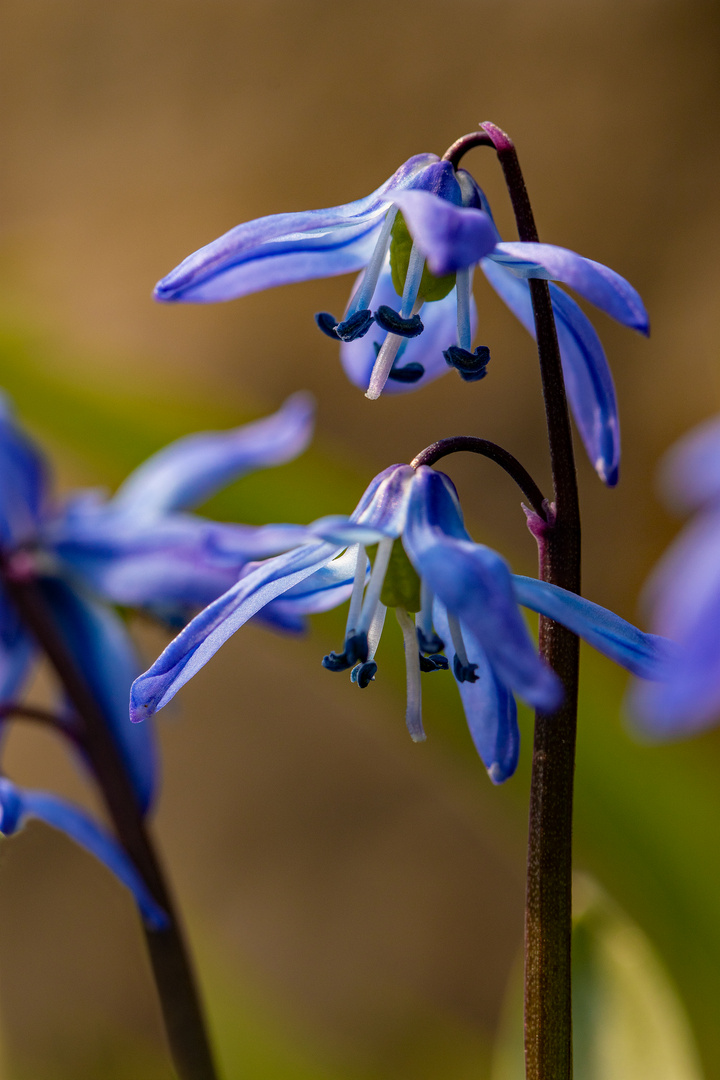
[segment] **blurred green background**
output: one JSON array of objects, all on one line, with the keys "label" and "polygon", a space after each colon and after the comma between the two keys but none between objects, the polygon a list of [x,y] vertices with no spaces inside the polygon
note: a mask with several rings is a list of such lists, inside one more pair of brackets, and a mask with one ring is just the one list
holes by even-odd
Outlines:
[{"label": "blurred green background", "polygon": [[[150,301],[151,285],[188,253],[241,220],[271,212],[330,205],[367,194],[411,154],[444,147],[488,118],[514,135],[543,239],[567,246],[618,269],[643,293],[654,328],[649,342],[594,316],[613,368],[621,407],[624,453],[620,488],[607,492],[580,456],[586,596],[637,619],[640,584],[678,526],[655,499],[656,458],[680,433],[719,408],[717,204],[720,7],[700,0],[460,0],[346,4],[324,0],[5,0],[0,13],[3,150],[0,258],[0,381],[57,462],[60,486],[116,484],[130,467],[170,438],[201,427],[231,425],[274,409],[293,389],[310,388],[319,400],[318,436],[313,450],[296,464],[243,480],[207,508],[218,516],[250,522],[300,520],[351,509],[370,476],[444,435],[473,432],[502,442],[548,484],[534,345],[482,281],[478,279],[479,337],[493,355],[488,379],[470,387],[451,376],[416,394],[369,402],[343,379],[333,344],[316,332],[311,312],[343,308],[348,279],[306,283],[221,306],[157,306]],[[527,716],[519,775],[499,790],[491,786],[472,749],[453,687],[440,676],[426,682],[428,743],[414,747],[404,732],[400,635],[384,634],[381,677],[363,696],[318,668],[320,655],[339,644],[341,615],[318,618],[308,639],[286,642],[251,627],[235,638],[162,717],[164,792],[155,827],[187,915],[226,1075],[261,1080],[482,1080],[489,1075],[492,1046],[522,934],[524,840],[530,734]],[[685,1005],[708,1080],[720,1078],[720,872],[718,866],[720,735],[651,748],[631,740],[621,716],[624,677],[589,652],[583,654],[576,827],[577,860],[627,912],[658,952]],[[11,1080],[168,1079],[158,1015],[130,901],[107,875],[68,842],[38,826],[0,848],[0,1006],[4,1073]],[[533,572],[534,554],[514,490],[488,463],[458,459],[451,467],[476,537],[499,548],[520,572]],[[61,748],[42,732],[13,730],[4,760],[11,777],[92,800]],[[486,189],[504,234],[515,235],[497,167],[490,153],[476,150],[466,163]],[[138,625],[138,640],[150,660],[165,640],[156,628]]]}]

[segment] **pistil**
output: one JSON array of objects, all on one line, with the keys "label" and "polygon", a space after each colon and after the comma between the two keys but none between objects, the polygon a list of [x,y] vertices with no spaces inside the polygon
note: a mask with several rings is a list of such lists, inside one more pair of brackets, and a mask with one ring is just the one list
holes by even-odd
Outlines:
[{"label": "pistil", "polygon": [[405,656],[406,660],[407,690],[406,723],[410,736],[414,742],[423,741],[426,737],[422,723],[421,694],[421,674],[415,624],[406,611],[400,607],[396,607],[396,616],[403,633]]}]

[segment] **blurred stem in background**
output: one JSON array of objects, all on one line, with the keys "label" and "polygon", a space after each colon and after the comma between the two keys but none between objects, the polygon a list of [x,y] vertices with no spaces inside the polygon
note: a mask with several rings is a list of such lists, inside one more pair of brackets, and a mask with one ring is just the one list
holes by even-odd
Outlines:
[{"label": "blurred stem in background", "polygon": [[[572,1076],[571,945],[572,919],[572,812],[578,688],[579,644],[577,637],[553,621],[541,616],[539,622],[540,652],[564,682],[565,698],[561,708],[551,715],[536,712],[530,803],[526,906],[525,977],[525,1047],[527,1080],[569,1080]],[[544,280],[530,279],[530,285],[545,406],[554,495],[551,522],[538,521],[533,531],[539,544],[539,578],[573,592],[580,592],[580,516],[573,446],[560,354],[548,284]],[[483,123],[480,130],[458,140],[443,156],[456,167],[465,152],[475,146],[493,146],[502,168],[522,242],[539,242],[537,229],[515,148],[509,137],[492,123]]]},{"label": "blurred stem in background", "polygon": [[[56,626],[40,585],[33,576],[14,573],[11,561],[5,561],[1,567],[3,583],[22,621],[50,662],[80,722],[72,732],[94,774],[121,844],[142,877],[151,895],[167,917],[167,924],[162,927],[151,926],[143,919],[143,928],[171,1052],[180,1080],[217,1080],[194,974],[181,928],[162,870],[143,821],[142,813],[123,759],[111,735],[102,711]],[[62,733],[65,725],[56,725]]]}]

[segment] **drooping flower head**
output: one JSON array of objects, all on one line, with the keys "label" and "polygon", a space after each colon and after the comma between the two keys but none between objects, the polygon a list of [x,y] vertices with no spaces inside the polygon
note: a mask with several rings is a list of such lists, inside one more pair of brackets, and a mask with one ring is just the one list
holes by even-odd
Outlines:
[{"label": "drooping flower head", "polygon": [[630,700],[632,710],[644,732],[656,737],[680,737],[707,729],[720,721],[720,421],[716,419],[702,425],[683,439],[669,453],[662,471],[663,487],[673,505],[683,512],[694,511],[694,517],[660,561],[647,586],[646,595],[654,626],[678,644],[662,687],[635,685]]},{"label": "drooping flower head", "polygon": [[460,691],[472,737],[493,781],[501,782],[515,771],[519,743],[514,694],[544,712],[556,709],[563,693],[556,675],[542,661],[520,611],[519,604],[557,620],[642,677],[657,677],[666,643],[640,631],[608,611],[580,597],[543,582],[513,575],[503,558],[486,546],[474,543],[467,532],[454,486],[447,476],[426,466],[395,465],[375,477],[350,518],[331,517],[315,522],[289,551],[247,568],[236,585],[192,620],[144,675],[135,682],[131,697],[131,717],[138,722],[166,705],[180,689],[249,618],[269,603],[304,610],[325,610],[350,598],[343,650],[326,655],[322,665],[332,671],[347,671],[357,687],[366,688],[377,674],[377,650],[389,607],[394,608],[404,639],[407,675],[407,726],[414,740],[424,739],[421,710],[421,675],[450,668]]},{"label": "drooping flower head", "polygon": [[[61,503],[53,497],[45,457],[17,424],[6,399],[0,402],[0,716],[13,712],[39,650],[22,622],[3,583],[30,577],[36,582],[67,648],[101,710],[126,767],[141,811],[150,809],[158,784],[158,758],[153,725],[131,725],[127,715],[128,693],[141,667],[124,623],[113,605],[143,609],[179,625],[235,582],[247,561],[285,549],[289,527],[223,525],[184,511],[207,498],[225,484],[251,470],[287,462],[306,448],[312,433],[314,407],[307,395],[295,395],[274,415],[235,430],[199,433],[174,442],[140,466],[110,499],[96,491],[82,492]],[[113,838],[82,811],[53,795],[21,789],[0,774],[0,832],[11,836],[28,818],[37,817],[65,832],[107,864],[133,892],[146,920],[158,925],[162,918],[133,866]],[[303,624],[301,611],[275,611],[270,604],[261,612],[266,621],[281,628],[297,630]]]},{"label": "drooping flower head", "polygon": [[[369,197],[329,209],[273,215],[239,225],[193,254],[157,284],[154,296],[161,301],[209,302],[229,300],[256,291],[296,281],[361,271],[341,320],[325,312],[316,317],[321,330],[340,341],[341,361],[350,379],[374,399],[384,392],[403,392],[422,386],[454,367],[467,382],[485,377],[490,352],[485,346],[471,347],[477,319],[471,278],[476,265],[531,334],[535,332],[528,278],[563,282],[622,324],[647,334],[649,321],[640,297],[628,282],[605,266],[554,245],[501,241],[486,198],[470,173],[430,153],[411,158]],[[611,374],[598,336],[579,306],[557,284],[550,287],[570,405],[591,462],[607,485],[617,483],[620,451],[617,407]]]}]

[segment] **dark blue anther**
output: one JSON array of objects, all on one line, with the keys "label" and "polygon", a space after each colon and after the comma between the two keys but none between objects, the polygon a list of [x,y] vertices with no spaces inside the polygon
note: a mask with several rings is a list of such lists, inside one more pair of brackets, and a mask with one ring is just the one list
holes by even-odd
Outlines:
[{"label": "dark blue anther", "polygon": [[361,337],[367,333],[374,320],[372,312],[368,309],[361,309],[347,319],[337,324],[334,329],[337,337],[342,341],[349,342]]},{"label": "dark blue anther", "polygon": [[322,666],[328,670],[333,671],[341,671],[346,670],[354,665],[355,661],[348,658],[345,652],[339,654],[332,652],[322,658]]},{"label": "dark blue anther", "polygon": [[454,344],[442,352],[448,366],[456,368],[464,381],[473,382],[484,378],[487,373],[487,368],[490,358],[490,352],[488,346],[478,346],[473,353]]},{"label": "dark blue anther", "polygon": [[340,340],[335,328],[337,324],[334,316],[327,312],[320,312],[315,314],[315,320],[318,327],[321,331],[329,337],[335,340]]},{"label": "dark blue anther", "polygon": [[420,668],[422,672],[431,672],[439,670],[447,670],[449,666],[449,662],[446,656],[436,655],[429,657],[419,654],[419,658]]},{"label": "dark blue anther", "polygon": [[478,681],[478,677],[475,673],[478,665],[473,663],[469,663],[465,665],[461,663],[456,653],[453,659],[453,668],[455,676],[458,682],[469,682],[473,683]]},{"label": "dark blue anther", "polygon": [[351,675],[352,680],[362,689],[368,686],[370,681],[374,681],[375,674],[377,673],[377,663],[373,661],[369,661],[357,666],[353,671]]},{"label": "dark blue anther", "polygon": [[345,655],[350,659],[352,664],[366,662],[368,657],[368,645],[366,633],[356,633],[352,631],[346,640],[345,645]]},{"label": "dark blue anther", "polygon": [[446,647],[441,638],[434,631],[427,637],[419,626],[416,631],[418,640],[419,647],[421,652],[429,654],[435,654],[440,652]]},{"label": "dark blue anther", "polygon": [[410,384],[414,383],[420,380],[425,372],[423,365],[417,362],[412,362],[402,367],[393,367],[388,374],[388,379]]},{"label": "dark blue anther", "polygon": [[340,654],[333,652],[323,657],[322,664],[326,669],[333,671],[342,671],[353,667],[358,663],[364,663],[368,656],[367,634],[363,633],[357,633],[353,631],[346,639],[344,651]]},{"label": "dark blue anther", "polygon": [[387,305],[381,305],[375,313],[375,320],[382,329],[402,337],[411,338],[418,336],[424,329],[423,323],[417,314],[407,319],[404,318]]}]

